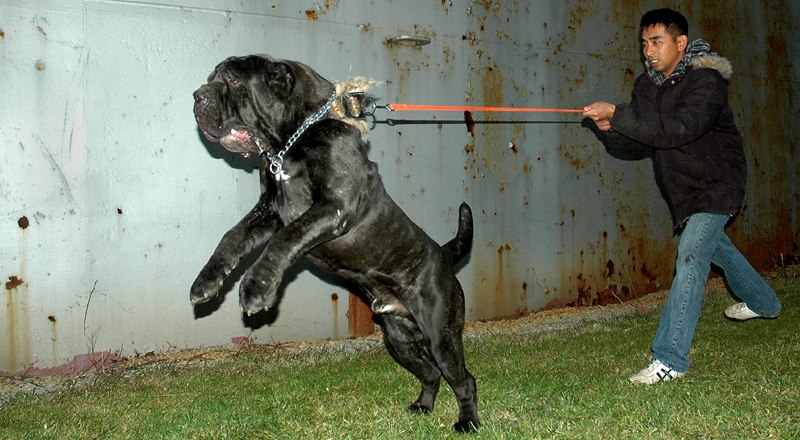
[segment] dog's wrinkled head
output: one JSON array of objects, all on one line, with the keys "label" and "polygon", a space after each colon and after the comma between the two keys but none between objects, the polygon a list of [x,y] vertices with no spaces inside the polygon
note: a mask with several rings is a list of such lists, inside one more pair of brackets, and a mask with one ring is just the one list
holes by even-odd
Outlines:
[{"label": "dog's wrinkled head", "polygon": [[243,57],[230,57],[217,66],[208,78],[208,82],[194,92],[194,113],[199,129],[209,141],[218,142],[231,152],[240,153],[246,157],[267,148],[279,149],[307,116],[313,113],[323,106],[334,90],[334,85],[319,75],[310,67],[298,62],[274,59],[266,55],[252,55]]}]

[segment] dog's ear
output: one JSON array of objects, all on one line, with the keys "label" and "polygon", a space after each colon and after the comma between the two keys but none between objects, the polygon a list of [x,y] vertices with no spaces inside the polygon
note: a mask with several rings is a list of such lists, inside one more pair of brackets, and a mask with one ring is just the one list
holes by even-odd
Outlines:
[{"label": "dog's ear", "polygon": [[290,66],[284,63],[278,62],[274,62],[267,65],[266,80],[268,87],[281,99],[286,99],[290,96],[295,83],[295,77]]}]

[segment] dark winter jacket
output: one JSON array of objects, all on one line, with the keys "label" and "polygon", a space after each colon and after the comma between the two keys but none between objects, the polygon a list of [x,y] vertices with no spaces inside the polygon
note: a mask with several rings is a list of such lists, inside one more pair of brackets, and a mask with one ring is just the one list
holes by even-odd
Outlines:
[{"label": "dark winter jacket", "polygon": [[739,210],[743,201],[746,176],[746,163],[741,137],[736,127],[727,97],[727,84],[731,71],[729,60],[714,54],[700,57],[696,57],[677,75],[673,75],[659,86],[645,72],[636,79],[630,104],[619,104],[610,120],[612,131],[605,134],[606,146],[618,149],[648,151],[652,158],[658,183],[669,205],[675,227],[680,228],[691,215],[699,212],[732,215]]}]

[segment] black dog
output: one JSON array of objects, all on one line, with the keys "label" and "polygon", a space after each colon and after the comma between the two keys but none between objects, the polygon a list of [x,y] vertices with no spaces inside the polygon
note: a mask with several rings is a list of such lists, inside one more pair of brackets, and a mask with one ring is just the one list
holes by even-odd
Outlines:
[{"label": "black dog", "polygon": [[284,272],[302,256],[361,287],[382,327],[386,346],[392,356],[422,382],[422,392],[409,409],[416,412],[432,411],[442,375],[454,391],[459,403],[459,418],[454,429],[469,432],[478,428],[476,382],[465,366],[462,341],[464,302],[462,287],[454,274],[453,265],[469,252],[472,236],[472,217],[468,205],[461,204],[457,237],[441,247],[405,215],[385,191],[376,164],[367,159],[366,125],[335,110],[345,107],[350,92],[369,85],[364,79],[334,85],[303,64],[262,55],[229,58],[218,65],[203,86],[194,92],[194,112],[198,126],[207,139],[220,143],[228,150],[243,154],[260,153],[261,196],[253,209],[225,235],[191,287],[191,303],[200,304],[216,295],[224,280],[244,255],[265,244],[264,251],[244,275],[240,285],[240,307],[249,315],[272,307]]}]

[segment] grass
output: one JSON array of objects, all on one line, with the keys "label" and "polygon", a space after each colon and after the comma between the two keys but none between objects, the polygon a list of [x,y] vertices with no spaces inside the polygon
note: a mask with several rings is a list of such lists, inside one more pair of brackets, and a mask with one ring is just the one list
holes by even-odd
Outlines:
[{"label": "grass", "polygon": [[[581,326],[577,329],[527,335],[493,335],[466,340],[468,366],[478,381],[480,415],[484,426],[472,439],[586,438],[800,438],[800,278],[784,277],[771,280],[784,304],[783,316],[776,320],[755,320],[739,323],[724,320],[722,310],[733,301],[724,289],[713,289],[708,294],[691,355],[692,369],[682,380],[650,387],[629,385],[627,377],[649,363],[649,345],[657,325],[658,312]],[[418,393],[418,382],[380,349],[353,354],[312,351],[289,353],[280,351],[246,350],[240,354],[205,368],[157,365],[134,374],[118,371],[99,373],[95,384],[42,395],[17,395],[0,408],[0,438],[199,439],[393,439],[464,438],[450,429],[457,417],[455,398],[444,384],[433,413],[425,415],[410,414],[403,409]]]}]

